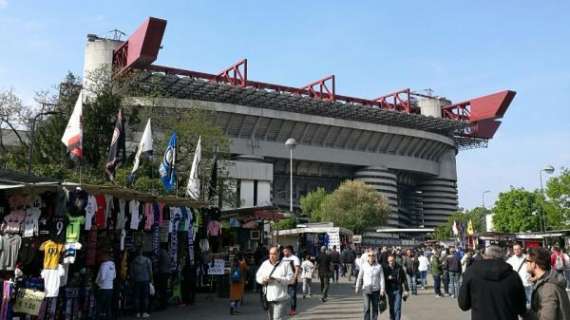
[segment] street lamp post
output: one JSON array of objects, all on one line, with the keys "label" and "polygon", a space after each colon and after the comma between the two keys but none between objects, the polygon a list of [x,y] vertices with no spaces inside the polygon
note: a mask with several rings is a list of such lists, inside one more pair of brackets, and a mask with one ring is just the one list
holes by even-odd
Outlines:
[{"label": "street lamp post", "polygon": [[[543,181],[542,172],[544,172],[550,175],[554,173],[555,169],[552,165],[548,165],[539,171],[540,187],[541,195],[543,201],[545,198],[545,194],[543,186]],[[545,222],[544,211],[542,207],[541,209],[541,216],[540,216],[542,228],[542,232],[544,233],[546,228],[545,226],[546,220]]]},{"label": "street lamp post", "polygon": [[485,209],[486,208],[485,203],[485,195],[486,193],[490,193],[491,191],[489,190],[487,190],[483,192],[482,195],[482,207]]},{"label": "street lamp post", "polygon": [[32,121],[31,133],[30,138],[30,143],[28,161],[28,166],[27,175],[31,177],[33,152],[35,141],[35,128],[37,119],[42,116],[46,115],[61,114],[61,112],[51,111],[45,111],[47,112],[42,112],[35,115]]},{"label": "street lamp post", "polygon": [[289,138],[285,143],[290,152],[290,212],[293,213],[293,151],[295,148],[297,143],[295,139],[293,138]]}]

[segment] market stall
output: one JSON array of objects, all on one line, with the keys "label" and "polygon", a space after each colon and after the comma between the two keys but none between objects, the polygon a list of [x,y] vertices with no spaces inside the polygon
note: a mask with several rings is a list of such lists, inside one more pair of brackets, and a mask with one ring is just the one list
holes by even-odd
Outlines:
[{"label": "market stall", "polygon": [[323,245],[332,250],[334,246],[340,253],[341,247],[352,245],[353,232],[345,228],[340,227],[336,227],[331,223],[310,223],[302,225],[298,225],[296,229],[278,230],[272,232],[272,240],[274,244],[278,244],[283,246],[292,245],[298,253],[307,253],[312,256],[316,256]]},{"label": "market stall", "polygon": [[160,248],[167,248],[172,277],[170,289],[174,298],[181,298],[180,271],[186,266],[191,266],[201,259],[194,254],[209,250],[193,244],[202,240],[199,231],[205,229],[201,203],[171,196],[164,197],[113,186],[102,186],[71,183],[62,183],[5,172],[0,173],[0,215],[2,223],[0,234],[2,246],[0,256],[0,276],[3,282],[3,289],[0,319],[11,319],[17,316],[46,319],[96,319],[95,278],[102,259],[111,259],[116,267],[117,278],[114,282],[113,303],[116,314],[128,313],[133,303],[129,278],[129,264],[138,248],[142,248],[157,270],[160,257]]}]

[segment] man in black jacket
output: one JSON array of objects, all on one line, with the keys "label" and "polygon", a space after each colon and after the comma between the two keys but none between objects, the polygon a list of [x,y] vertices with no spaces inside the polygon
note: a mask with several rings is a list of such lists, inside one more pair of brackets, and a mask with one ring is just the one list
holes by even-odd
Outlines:
[{"label": "man in black jacket", "polygon": [[516,271],[508,264],[504,260],[503,250],[499,247],[495,246],[491,246],[486,249],[482,260],[474,264],[464,273],[463,284],[460,289],[458,301],[459,306],[463,311],[471,310],[471,320],[488,320],[492,319],[503,320],[517,320],[519,315],[522,316],[526,314],[526,296],[522,282]]},{"label": "man in black jacket", "polygon": [[332,265],[331,259],[330,255],[326,253],[326,248],[324,245],[321,249],[320,255],[317,258],[317,266],[319,274],[321,291],[322,295],[321,300],[323,303],[327,301],[330,281],[330,277]]},{"label": "man in black jacket", "polygon": [[388,265],[383,266],[385,281],[386,291],[388,298],[389,306],[390,320],[400,320],[401,310],[402,298],[407,299],[409,290],[409,288],[404,268],[397,264],[394,254],[390,254],[388,257]]},{"label": "man in black jacket", "polygon": [[459,294],[459,283],[462,269],[461,265],[461,261],[459,257],[455,248],[451,248],[450,253],[447,258],[447,268],[449,276],[449,287],[451,298],[456,299]]}]

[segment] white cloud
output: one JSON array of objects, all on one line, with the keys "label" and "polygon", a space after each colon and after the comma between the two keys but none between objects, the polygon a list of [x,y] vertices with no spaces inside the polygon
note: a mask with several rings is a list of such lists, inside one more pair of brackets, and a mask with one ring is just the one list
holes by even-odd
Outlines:
[{"label": "white cloud", "polygon": [[8,4],[8,0],[0,0],[0,9],[6,8]]}]

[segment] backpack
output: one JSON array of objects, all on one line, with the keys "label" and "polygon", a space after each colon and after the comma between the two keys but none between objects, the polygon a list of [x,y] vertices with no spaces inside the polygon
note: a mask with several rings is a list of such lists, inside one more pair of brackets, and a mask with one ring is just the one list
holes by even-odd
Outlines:
[{"label": "backpack", "polygon": [[563,257],[562,254],[556,255],[555,266],[556,271],[561,271],[565,269],[565,262]]},{"label": "backpack", "polygon": [[241,272],[240,268],[236,268],[232,271],[231,276],[231,282],[234,283],[239,283],[241,280]]}]

